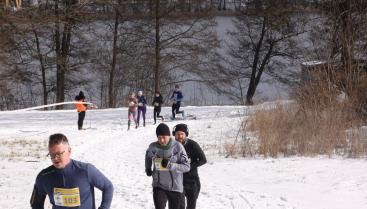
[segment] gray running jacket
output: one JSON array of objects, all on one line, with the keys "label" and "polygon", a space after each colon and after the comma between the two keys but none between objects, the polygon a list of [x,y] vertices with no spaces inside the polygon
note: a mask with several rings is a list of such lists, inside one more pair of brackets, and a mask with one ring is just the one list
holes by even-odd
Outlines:
[{"label": "gray running jacket", "polygon": [[[171,138],[169,142],[165,147],[156,142],[151,143],[149,147],[146,152],[145,159],[145,170],[151,170],[153,165],[153,175],[152,173],[153,180],[152,187],[158,187],[167,191],[183,192],[183,173],[190,171],[190,164],[185,150],[182,144],[177,142]],[[168,164],[166,168],[161,167],[161,162],[163,158],[168,159]]]}]

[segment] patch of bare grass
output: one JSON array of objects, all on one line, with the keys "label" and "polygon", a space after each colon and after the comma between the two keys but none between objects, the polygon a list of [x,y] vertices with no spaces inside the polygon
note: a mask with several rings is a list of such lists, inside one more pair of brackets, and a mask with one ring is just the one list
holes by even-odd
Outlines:
[{"label": "patch of bare grass", "polygon": [[260,155],[275,157],[281,155],[285,156],[296,155],[310,156],[322,154],[331,155],[336,153],[343,154],[346,146],[346,140],[345,131],[348,125],[343,118],[342,115],[334,114],[334,112],[325,110],[321,112],[314,113],[310,112],[305,113],[300,110],[298,105],[294,105],[294,106],[286,108],[283,106],[279,106],[271,110],[259,111],[250,118],[250,125],[246,127],[246,131],[250,131],[255,133],[258,139],[258,146],[253,152]]},{"label": "patch of bare grass", "polygon": [[13,161],[30,160],[38,160],[45,157],[45,150],[47,150],[47,142],[41,139],[1,139],[0,142],[1,146],[0,151],[0,159],[13,160]]},{"label": "patch of bare grass", "polygon": [[312,83],[305,84],[298,89],[296,93],[296,102],[291,105],[289,104],[285,105],[279,104],[271,109],[264,109],[256,111],[242,126],[241,131],[242,135],[241,140],[234,143],[225,145],[225,149],[228,155],[235,156],[235,155],[250,156],[256,155],[268,157],[288,156],[295,155],[304,156],[327,155],[339,155],[351,157],[367,156],[367,134],[361,136],[361,131],[359,128],[365,119],[367,114],[366,108],[367,100],[367,80],[354,85],[354,89],[346,96],[340,97],[342,91],[335,85],[338,81],[329,82],[325,80],[325,76],[322,76],[314,78]]}]

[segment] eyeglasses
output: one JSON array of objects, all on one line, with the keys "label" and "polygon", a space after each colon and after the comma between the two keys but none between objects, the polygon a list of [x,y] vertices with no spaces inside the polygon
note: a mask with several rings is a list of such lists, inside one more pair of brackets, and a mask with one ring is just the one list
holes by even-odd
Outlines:
[{"label": "eyeglasses", "polygon": [[61,158],[65,152],[65,149],[63,152],[57,153],[52,154],[54,153],[49,153],[48,152],[47,157],[50,157],[52,159]]}]

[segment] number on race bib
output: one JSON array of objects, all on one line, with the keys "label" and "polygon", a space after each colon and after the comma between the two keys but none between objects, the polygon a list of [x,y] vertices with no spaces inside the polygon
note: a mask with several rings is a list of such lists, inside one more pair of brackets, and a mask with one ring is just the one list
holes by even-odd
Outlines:
[{"label": "number on race bib", "polygon": [[72,188],[68,189],[62,188],[54,188],[54,197],[55,205],[59,206],[68,207],[75,207],[80,206],[80,195],[79,188]]},{"label": "number on race bib", "polygon": [[163,167],[162,166],[161,164],[162,158],[155,158],[154,160],[155,168],[160,171],[168,171],[168,169]]}]

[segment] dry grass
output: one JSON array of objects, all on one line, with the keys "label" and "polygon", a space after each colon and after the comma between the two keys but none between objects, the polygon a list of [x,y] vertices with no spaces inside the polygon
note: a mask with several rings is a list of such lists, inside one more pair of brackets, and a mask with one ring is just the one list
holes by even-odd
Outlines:
[{"label": "dry grass", "polygon": [[246,129],[249,120],[246,117],[241,124],[239,132],[236,137],[234,141],[226,141],[222,146],[224,153],[226,156],[237,157],[238,155],[243,156],[255,156],[256,154],[255,150],[258,145],[257,139],[251,132],[247,132]]},{"label": "dry grass", "polygon": [[348,143],[349,157],[356,157],[365,156],[367,152],[367,127],[362,127],[364,128],[355,129],[351,129],[347,131],[347,139]]},{"label": "dry grass", "polygon": [[0,155],[0,159],[15,160],[15,161],[22,160],[38,160],[41,158],[45,157],[45,153],[47,149],[47,145],[46,141],[39,139],[2,139],[0,140],[1,148]]},{"label": "dry grass", "polygon": [[325,75],[318,76],[320,77],[313,78],[313,82],[304,85],[297,90],[296,95],[296,102],[292,105],[278,105],[274,108],[269,110],[260,110],[253,114],[242,127],[242,135],[241,140],[234,143],[225,145],[225,149],[228,155],[234,156],[238,155],[247,156],[260,155],[258,156],[272,157],[298,155],[303,156],[328,155],[339,155],[351,157],[367,156],[367,130],[364,136],[359,128],[367,116],[366,106],[367,102],[367,79],[362,78],[353,86],[353,90],[349,93],[347,98],[340,98],[340,88],[336,85],[337,81],[329,82],[325,79]]},{"label": "dry grass", "polygon": [[280,105],[272,110],[260,111],[254,114],[250,119],[250,126],[246,127],[246,131],[250,131],[255,132],[258,138],[258,148],[252,152],[254,152],[261,155],[275,157],[279,155],[287,156],[294,155],[300,155],[309,156],[323,154],[331,155],[337,153],[342,154],[345,150],[342,148],[346,147],[346,141],[345,130],[349,125],[343,121],[341,114],[340,118],[336,118],[334,112],[323,110],[325,111],[314,113],[301,111],[297,105],[286,108]]}]

